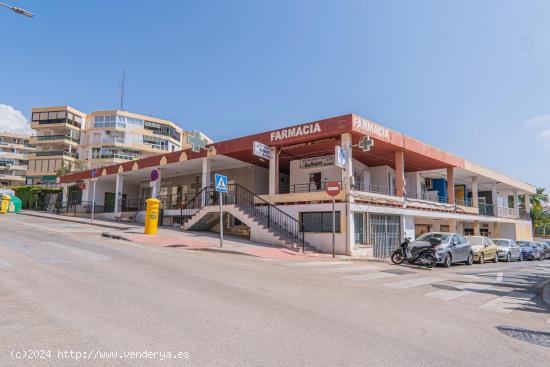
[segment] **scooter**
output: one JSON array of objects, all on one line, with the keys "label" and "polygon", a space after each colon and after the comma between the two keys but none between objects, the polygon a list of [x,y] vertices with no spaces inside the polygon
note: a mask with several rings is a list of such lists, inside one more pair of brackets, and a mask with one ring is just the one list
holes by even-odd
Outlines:
[{"label": "scooter", "polygon": [[394,251],[391,256],[391,261],[395,264],[399,265],[406,261],[411,264],[420,266],[424,266],[428,268],[432,268],[436,265],[437,261],[434,248],[438,244],[433,244],[421,246],[416,246],[409,250],[410,242],[411,244],[410,238],[405,238],[405,241],[401,244],[399,248]]}]

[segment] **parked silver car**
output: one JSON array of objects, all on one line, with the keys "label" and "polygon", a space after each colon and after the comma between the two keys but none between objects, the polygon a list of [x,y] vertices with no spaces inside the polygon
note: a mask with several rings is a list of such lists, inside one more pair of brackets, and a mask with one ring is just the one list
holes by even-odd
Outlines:
[{"label": "parked silver car", "polygon": [[411,245],[412,247],[416,246],[424,246],[427,244],[438,245],[435,247],[438,264],[441,264],[445,267],[449,267],[453,264],[462,262],[468,265],[473,264],[474,253],[470,244],[463,235],[457,233],[437,232],[429,232],[416,239]]},{"label": "parked silver car", "polygon": [[499,238],[497,239],[493,239],[493,242],[497,245],[498,251],[498,255],[500,260],[504,260],[510,262],[514,260],[519,261],[523,261],[523,258],[521,248],[514,240],[508,239]]}]

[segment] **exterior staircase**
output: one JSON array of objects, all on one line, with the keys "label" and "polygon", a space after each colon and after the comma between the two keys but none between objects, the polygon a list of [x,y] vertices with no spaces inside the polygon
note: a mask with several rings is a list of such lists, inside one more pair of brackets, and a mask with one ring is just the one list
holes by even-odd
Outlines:
[{"label": "exterior staircase", "polygon": [[[250,228],[250,240],[255,242],[284,247],[297,251],[313,250],[304,240],[303,224],[288,214],[238,184],[228,185],[228,192],[223,194],[223,212],[232,215]],[[211,187],[206,187],[184,205],[181,212],[188,214],[182,217],[182,230],[209,230],[219,223],[219,194]]]}]

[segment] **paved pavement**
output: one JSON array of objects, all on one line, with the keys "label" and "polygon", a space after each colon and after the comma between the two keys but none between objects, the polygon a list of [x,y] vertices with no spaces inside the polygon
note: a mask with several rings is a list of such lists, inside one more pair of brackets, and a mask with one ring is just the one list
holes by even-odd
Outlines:
[{"label": "paved pavement", "polygon": [[[324,259],[297,261],[192,251],[185,248],[145,245],[101,237],[102,228],[26,216],[5,215],[0,218],[0,366],[74,365],[80,355],[79,364],[95,366],[127,365],[266,366],[294,365],[301,366],[547,366],[550,359],[550,310],[543,300],[542,290],[550,279],[550,261],[456,266],[450,269],[423,270],[415,267]],[[12,359],[29,350],[50,351],[51,356],[40,359]],[[168,351],[181,358],[160,359]]]}]

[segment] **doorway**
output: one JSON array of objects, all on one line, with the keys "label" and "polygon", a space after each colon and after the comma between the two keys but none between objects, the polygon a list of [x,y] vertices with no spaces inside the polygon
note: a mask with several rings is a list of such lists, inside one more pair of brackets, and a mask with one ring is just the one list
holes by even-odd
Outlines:
[{"label": "doorway", "polygon": [[377,258],[386,258],[390,256],[393,251],[399,247],[401,240],[401,217],[397,215],[389,215],[369,214],[369,243],[373,245],[373,256]]}]

